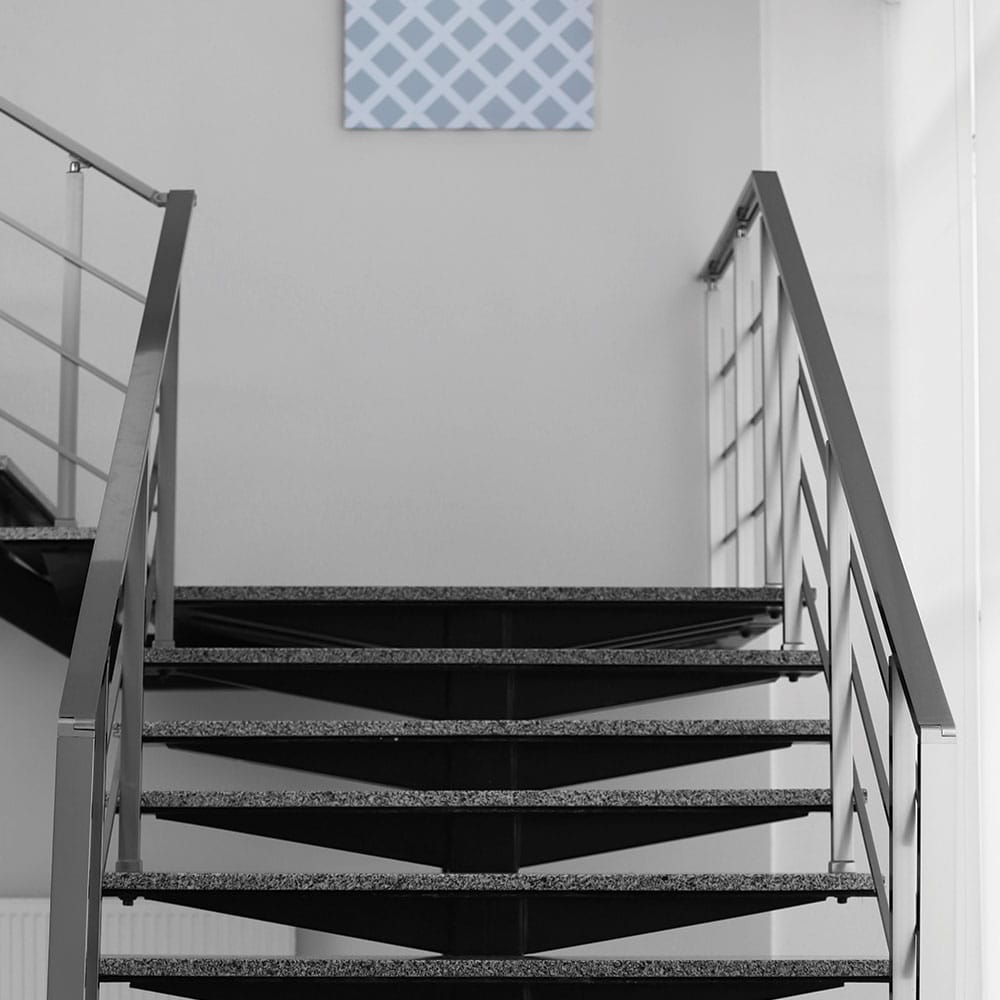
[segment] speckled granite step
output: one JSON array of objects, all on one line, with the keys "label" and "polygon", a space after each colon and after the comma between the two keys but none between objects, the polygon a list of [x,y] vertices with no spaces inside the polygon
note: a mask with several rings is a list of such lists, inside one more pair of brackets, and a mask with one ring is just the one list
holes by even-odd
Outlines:
[{"label": "speckled granite step", "polygon": [[773,682],[783,677],[795,680],[822,672],[822,663],[815,652],[695,648],[676,649],[372,648],[256,646],[151,648],[146,653],[146,681],[148,688],[206,685],[256,687],[425,718],[532,718],[652,700],[743,685]]},{"label": "speckled granite step", "polygon": [[433,789],[550,788],[803,744],[827,743],[829,724],[823,720],[584,720],[559,720],[172,721],[146,724],[146,744],[155,744],[400,787]]},{"label": "speckled granite step", "polygon": [[136,987],[192,997],[285,997],[291,991],[296,998],[379,998],[385,1000],[439,1000],[443,997],[491,1000],[566,1000],[578,996],[602,1000],[621,997],[651,1000],[680,995],[697,1000],[768,1000],[835,988],[850,982],[888,983],[889,964],[883,959],[568,959],[298,959],[168,958],[139,956],[104,958],[99,969],[103,982],[129,981]]},{"label": "speckled granite step", "polygon": [[90,543],[96,538],[97,531],[96,527],[56,527],[52,526],[12,527],[0,527],[0,542],[7,543],[65,543],[69,542]]},{"label": "speckled granite step", "polygon": [[273,666],[370,669],[379,667],[416,668],[429,666],[495,668],[565,668],[566,672],[582,667],[614,667],[622,669],[653,669],[667,667],[691,667],[741,670],[768,669],[791,675],[821,672],[823,668],[818,653],[807,651],[758,650],[700,648],[662,649],[583,649],[412,648],[272,647],[176,647],[146,649],[146,664],[159,667],[170,666]]},{"label": "speckled granite step", "polygon": [[830,794],[826,789],[674,790],[561,790],[548,791],[462,790],[400,791],[162,791],[143,794],[142,811],[159,819],[209,827],[436,866],[449,871],[516,871],[528,866],[794,819],[830,809]]},{"label": "speckled granite step", "polygon": [[176,588],[176,598],[181,601],[312,602],[356,601],[361,602],[487,602],[611,602],[618,603],[647,602],[652,603],[675,602],[781,602],[781,587],[746,588],[716,587],[512,586],[252,586],[184,586]]},{"label": "speckled granite step", "polygon": [[142,793],[142,809],[147,812],[189,809],[310,810],[414,812],[420,811],[537,812],[593,811],[682,809],[773,808],[829,809],[831,799],[829,790],[820,788],[786,789],[638,789],[480,790],[369,791],[365,790],[185,791],[160,790]]},{"label": "speckled granite step", "polygon": [[102,881],[105,895],[144,897],[165,893],[257,892],[276,893],[387,893],[395,895],[567,894],[680,893],[803,894],[827,897],[874,896],[872,876],[864,873],[709,873],[704,874],[596,873],[544,874],[518,873],[469,873],[331,872],[309,873],[226,872],[146,872],[142,873],[107,873]]},{"label": "speckled granite step", "polygon": [[864,875],[795,874],[791,875],[715,874],[702,875],[465,873],[461,874],[363,873],[149,873],[138,875],[115,874],[104,877],[103,894],[129,900],[141,898],[250,917],[457,956],[524,955],[822,902],[874,896],[872,878]]},{"label": "speckled granite step", "polygon": [[753,719],[661,720],[637,719],[503,720],[172,720],[144,724],[144,738],[149,742],[167,742],[177,739],[259,739],[304,740],[352,738],[371,740],[445,740],[449,739],[488,740],[556,740],[576,738],[637,739],[756,737],[814,741],[825,741],[829,735],[829,723],[823,719]]}]

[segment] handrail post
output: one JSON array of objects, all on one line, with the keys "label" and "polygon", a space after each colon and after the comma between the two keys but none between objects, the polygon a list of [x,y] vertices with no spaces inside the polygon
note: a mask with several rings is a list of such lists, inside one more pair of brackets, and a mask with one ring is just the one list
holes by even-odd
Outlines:
[{"label": "handrail post", "polygon": [[919,886],[918,826],[919,740],[911,715],[897,661],[894,656],[890,661],[891,685],[890,726],[890,768],[892,792],[890,882],[890,897],[892,928],[891,967],[891,991],[893,1000],[918,1000],[917,969],[917,929]]},{"label": "handrail post", "polygon": [[[58,457],[56,524],[60,526],[74,526],[76,522],[77,476],[76,466],[67,455],[77,453],[78,399],[79,370],[75,363],[64,357],[60,360],[59,447],[65,451]],[[62,348],[71,355],[80,356],[81,270],[76,264],[66,260],[64,267],[62,304]],[[66,200],[66,249],[78,257],[82,256],[84,182],[81,161],[71,159],[67,175]]]},{"label": "handrail post", "polygon": [[781,523],[781,471],[780,362],[778,342],[778,306],[779,282],[773,248],[765,225],[761,223],[760,229],[761,247],[761,319],[764,473],[764,584],[771,586],[780,586],[783,579],[781,551],[782,546]]},{"label": "handrail post", "polygon": [[141,819],[143,695],[143,667],[145,638],[146,540],[148,521],[148,469],[144,467],[128,551],[123,590],[123,619],[120,649],[122,660],[121,730],[120,735],[121,766],[118,829],[118,857],[115,870],[122,872],[141,872]]},{"label": "handrail post", "polygon": [[853,800],[852,665],[850,618],[851,583],[850,556],[851,552],[849,514],[835,450],[827,443],[827,508],[829,676],[830,699],[830,784],[832,801],[830,873],[854,870]]},{"label": "handrail post", "polygon": [[802,645],[804,621],[803,608],[803,567],[801,541],[802,502],[800,485],[801,465],[799,437],[798,362],[797,336],[784,282],[780,282],[778,292],[778,332],[780,407],[782,571],[784,587],[784,648],[793,649]]},{"label": "handrail post", "polygon": [[105,711],[99,711],[94,729],[78,729],[72,719],[60,719],[57,741],[47,993],[49,1000],[97,1000],[97,957],[99,953],[100,885],[94,886],[94,870],[100,878],[99,849],[100,839],[95,833],[103,819],[105,771]]},{"label": "handrail post", "polygon": [[750,330],[752,318],[751,247],[747,230],[745,226],[739,230],[734,246],[733,273],[734,306],[735,420],[736,522],[737,586],[750,587],[759,585],[755,526],[752,514],[755,504],[754,432],[751,425],[754,409],[753,337]]},{"label": "handrail post", "polygon": [[175,573],[177,426],[179,338],[181,298],[179,290],[175,302],[160,391],[159,433],[157,445],[159,469],[156,500],[155,619],[155,646],[171,648],[174,644],[174,595]]},{"label": "handrail post", "polygon": [[720,373],[723,364],[724,346],[721,294],[717,281],[711,280],[706,285],[706,314],[705,346],[707,385],[708,468],[708,517],[709,573],[710,584],[714,586],[729,586],[734,582],[727,577],[727,561],[724,540],[726,533],[726,470],[722,455],[725,444],[725,383]]}]

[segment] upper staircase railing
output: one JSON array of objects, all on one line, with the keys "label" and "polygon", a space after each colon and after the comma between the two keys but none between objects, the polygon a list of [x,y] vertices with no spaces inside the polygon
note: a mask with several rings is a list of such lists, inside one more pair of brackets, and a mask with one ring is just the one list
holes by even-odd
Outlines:
[{"label": "upper staircase railing", "polygon": [[[82,166],[89,166],[165,210],[147,293],[143,297],[110,280],[144,305],[128,384],[116,383],[125,394],[60,706],[57,742],[47,997],[51,1000],[97,1000],[100,942],[101,880],[111,848],[113,825],[117,814],[118,871],[141,871],[140,848],[141,741],[143,714],[143,651],[150,631],[158,645],[173,644],[173,624],[177,383],[181,269],[195,197],[190,189],[161,193],[1,98],[2,112],[66,151],[71,156],[70,229],[80,218],[72,185]],[[64,257],[78,284],[64,298],[64,323],[79,332],[79,277],[82,269],[107,281],[109,277],[81,260],[78,251],[57,247],[3,215],[2,220]],[[91,369],[64,340],[60,350],[64,367]],[[54,444],[62,462],[90,467],[61,442]]]},{"label": "upper staircase railing", "polygon": [[[713,585],[784,585],[784,643],[798,649],[806,640],[806,615],[822,659],[830,693],[832,819],[830,871],[854,868],[854,819],[857,815],[891,959],[893,1000],[917,998],[922,963],[928,969],[930,941],[920,939],[921,815],[928,804],[921,771],[921,745],[954,741],[956,729],[778,176],[772,172],[753,172],[699,276],[706,284],[711,577]],[[876,810],[870,809],[860,774],[870,775],[878,792]],[[814,545],[804,550],[801,528],[805,516],[811,523]],[[862,753],[855,755],[854,727],[863,735]],[[820,586],[814,590],[810,565]],[[823,491],[812,489],[821,476]]]},{"label": "upper staircase railing", "polygon": [[59,526],[75,526],[77,509],[76,469],[80,468],[106,483],[109,478],[107,472],[81,456],[77,450],[79,371],[83,370],[122,393],[127,389],[125,384],[80,356],[82,276],[85,272],[144,306],[145,295],[82,258],[84,210],[84,177],[86,168],[92,168],[122,187],[158,207],[166,205],[168,197],[75,140],[65,135],[1,96],[0,113],[66,152],[70,157],[66,180],[66,222],[65,245],[54,242],[0,209],[0,222],[63,260],[61,336],[57,342],[0,306],[0,321],[61,356],[58,428],[58,437],[54,440],[24,419],[0,405],[0,418],[57,454],[57,484],[55,505],[55,523]]}]

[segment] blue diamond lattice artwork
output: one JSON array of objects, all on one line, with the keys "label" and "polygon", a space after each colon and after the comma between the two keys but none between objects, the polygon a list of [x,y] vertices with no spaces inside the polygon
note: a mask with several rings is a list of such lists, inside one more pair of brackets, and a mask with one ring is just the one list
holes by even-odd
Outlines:
[{"label": "blue diamond lattice artwork", "polygon": [[593,128],[594,101],[592,0],[347,0],[345,28],[345,127],[352,129],[499,129],[584,130]]}]

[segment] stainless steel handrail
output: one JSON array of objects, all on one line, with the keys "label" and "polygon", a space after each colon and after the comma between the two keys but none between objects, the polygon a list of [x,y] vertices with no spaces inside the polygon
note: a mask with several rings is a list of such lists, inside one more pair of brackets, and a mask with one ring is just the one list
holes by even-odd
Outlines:
[{"label": "stainless steel handrail", "polygon": [[91,167],[111,180],[155,205],[162,206],[166,204],[167,196],[87,147],[61,132],[7,99],[0,97],[0,112],[63,150],[82,163]]},{"label": "stainless steel handrail", "polygon": [[[57,743],[47,993],[49,1000],[98,1000],[101,882],[110,843],[108,835],[117,808],[119,870],[140,871],[140,812],[143,649],[149,622],[149,576],[156,574],[156,641],[172,643],[172,571],[176,372],[181,270],[195,196],[193,191],[169,192],[87,577],[60,706]],[[115,712],[121,710],[119,754],[107,789],[108,758]],[[156,502],[157,566],[149,568],[147,538]],[[159,434],[154,448],[151,437],[158,401],[160,409]],[[158,466],[155,497],[150,493],[150,462]]]},{"label": "stainless steel handrail", "polygon": [[870,582],[898,667],[913,721],[919,729],[939,729],[942,735],[955,735],[955,722],[926,635],[902,561],[816,293],[778,176],[770,171],[753,172],[699,276],[708,283],[719,278],[731,259],[733,242],[758,213],[762,213],[799,340],[801,351],[832,448],[839,459],[841,477],[859,548],[869,572]]},{"label": "stainless steel handrail", "polygon": [[101,679],[99,666],[106,658],[125,569],[131,521],[135,511],[149,445],[149,438],[169,342],[169,335],[180,283],[181,267],[195,195],[193,191],[172,191],[169,195],[123,409],[106,488],[60,708],[60,719],[72,719],[76,728],[90,729],[94,723]]}]

